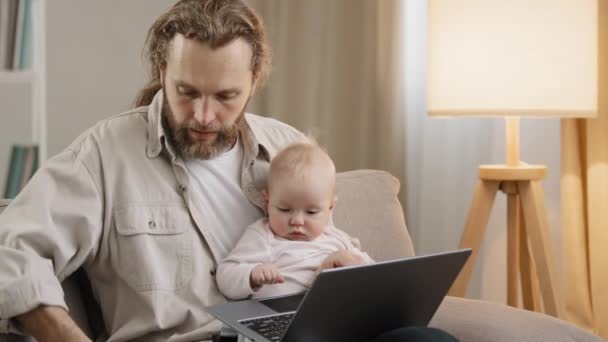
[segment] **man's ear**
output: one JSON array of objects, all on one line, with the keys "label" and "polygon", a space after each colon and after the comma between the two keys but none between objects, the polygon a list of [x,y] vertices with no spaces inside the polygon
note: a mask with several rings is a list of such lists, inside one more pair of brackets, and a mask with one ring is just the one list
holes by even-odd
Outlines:
[{"label": "man's ear", "polygon": [[164,88],[165,86],[164,82],[165,80],[166,64],[161,64],[159,67],[159,74],[161,86]]},{"label": "man's ear", "polygon": [[250,93],[250,97],[254,97],[253,96],[255,93],[257,89],[258,80],[256,79],[254,79],[252,83],[252,88]]}]

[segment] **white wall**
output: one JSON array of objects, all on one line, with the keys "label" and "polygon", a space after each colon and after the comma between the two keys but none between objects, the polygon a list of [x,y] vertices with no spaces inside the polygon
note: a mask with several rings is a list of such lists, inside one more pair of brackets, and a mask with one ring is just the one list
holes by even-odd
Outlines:
[{"label": "white wall", "polygon": [[137,91],[145,82],[147,75],[142,65],[142,49],[147,29],[160,13],[172,5],[175,1],[161,0],[131,0],[127,1],[113,0],[50,0],[47,4],[48,131],[48,153],[50,157],[60,151],[84,130],[100,120],[129,109]]}]

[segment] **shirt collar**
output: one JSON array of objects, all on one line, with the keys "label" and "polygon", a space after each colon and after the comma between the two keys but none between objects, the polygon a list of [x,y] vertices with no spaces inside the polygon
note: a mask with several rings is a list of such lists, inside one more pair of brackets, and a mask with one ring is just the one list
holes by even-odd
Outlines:
[{"label": "shirt collar", "polygon": [[[147,109],[148,121],[148,131],[147,154],[148,158],[154,158],[158,156],[165,147],[168,151],[172,158],[176,156],[173,149],[165,135],[164,127],[162,123],[162,113],[164,98],[163,93],[161,88],[156,94]],[[257,139],[254,131],[248,121],[246,113],[244,118],[241,122],[240,137],[242,139],[247,162],[257,158],[262,158],[268,161],[270,160],[268,149]]]},{"label": "shirt collar", "polygon": [[158,156],[162,150],[165,139],[165,136],[161,118],[163,103],[163,94],[162,90],[159,90],[154,97],[147,109],[148,117],[148,132],[147,155],[150,159]]}]

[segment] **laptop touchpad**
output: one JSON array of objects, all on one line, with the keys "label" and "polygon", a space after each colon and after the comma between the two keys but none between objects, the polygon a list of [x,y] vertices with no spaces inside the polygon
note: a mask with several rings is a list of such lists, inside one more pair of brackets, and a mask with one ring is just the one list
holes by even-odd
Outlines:
[{"label": "laptop touchpad", "polygon": [[272,298],[261,300],[259,302],[264,305],[279,313],[285,312],[296,311],[300,303],[307,292],[303,292],[298,294],[280,297]]}]

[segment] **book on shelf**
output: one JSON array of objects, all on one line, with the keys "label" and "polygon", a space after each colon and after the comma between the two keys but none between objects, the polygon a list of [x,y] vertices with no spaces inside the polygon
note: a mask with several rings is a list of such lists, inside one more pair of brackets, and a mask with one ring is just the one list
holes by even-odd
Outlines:
[{"label": "book on shelf", "polygon": [[20,70],[28,70],[31,68],[31,64],[32,36],[32,0],[22,0],[24,3],[24,12],[22,28],[21,45],[19,57],[19,60],[16,62]]},{"label": "book on shelf", "polygon": [[0,69],[9,70],[21,70],[28,69],[31,64],[31,52],[32,32],[31,28],[32,22],[32,0],[0,0]]},{"label": "book on shelf", "polygon": [[21,190],[27,183],[32,176],[33,175],[35,162],[37,151],[36,146],[27,146],[25,153],[23,169],[19,186]]},{"label": "book on shelf", "polygon": [[11,149],[10,162],[7,176],[5,186],[4,198],[14,199],[31,178],[38,167],[38,149],[37,145],[13,145]]}]

